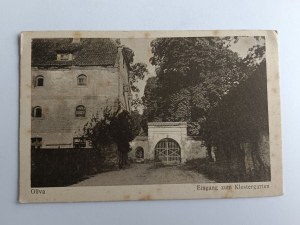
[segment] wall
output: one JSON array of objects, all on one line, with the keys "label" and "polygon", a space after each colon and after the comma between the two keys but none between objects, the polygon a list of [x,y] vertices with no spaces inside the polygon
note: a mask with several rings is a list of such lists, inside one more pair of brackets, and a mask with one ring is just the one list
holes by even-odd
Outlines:
[{"label": "wall", "polygon": [[[119,84],[123,84],[124,85],[119,85],[119,97],[122,108],[127,109],[125,110],[130,111],[130,107],[131,107],[130,103],[131,97],[130,99],[131,91],[129,83],[129,78],[128,74],[129,72],[127,64],[123,56],[121,47],[118,48],[118,53],[117,62],[119,74],[120,74],[119,79]],[[125,85],[127,90],[124,90]]]},{"label": "wall", "polygon": [[148,124],[148,137],[138,136],[131,142],[131,146],[132,150],[129,155],[130,158],[135,159],[135,151],[137,147],[142,147],[144,150],[144,159],[149,160],[154,160],[155,156],[155,147],[158,142],[165,138],[170,138],[174,140],[179,144],[181,151],[181,162],[184,163],[188,160],[199,158],[205,158],[207,155],[206,147],[202,143],[199,137],[191,137],[187,136],[187,126],[186,122],[152,122]]},{"label": "wall", "polygon": [[198,158],[206,158],[207,156],[207,150],[205,146],[204,146],[202,141],[201,141],[199,137],[190,137],[188,136],[187,138],[185,151],[186,155],[186,161]]},{"label": "wall", "polygon": [[[171,133],[168,136],[168,137],[178,141],[181,140],[181,153],[182,161],[183,163],[189,160],[195,159],[198,158],[203,158],[207,157],[207,152],[206,148],[203,144],[199,137],[191,137],[187,136],[185,140],[182,139],[177,137]],[[138,147],[142,147],[144,150],[144,158],[147,160],[153,160],[155,156],[155,154],[154,149],[156,144],[152,144],[150,147],[151,139],[146,136],[137,136],[130,144],[130,145],[132,149],[129,154],[129,158],[135,160],[135,152]],[[156,135],[158,140],[160,141],[161,139],[165,138],[165,133],[161,134],[163,135]],[[167,129],[161,129],[165,132]],[[173,133],[175,129],[173,129]]]},{"label": "wall", "polygon": [[[84,68],[76,67],[66,69],[32,69],[32,77],[39,75],[44,75],[44,86],[38,87],[32,86],[32,106],[41,106],[43,113],[42,118],[32,118],[32,137],[43,137],[43,147],[51,147],[46,144],[66,144],[60,147],[72,147],[68,144],[72,144],[74,136],[82,134],[82,129],[85,123],[94,115],[98,112],[101,115],[104,108],[108,105],[117,108],[119,73],[118,68],[110,67],[88,67]],[[75,117],[75,107],[83,104],[86,108],[86,117]],[[77,76],[84,73],[87,77],[87,86],[77,86]]]}]

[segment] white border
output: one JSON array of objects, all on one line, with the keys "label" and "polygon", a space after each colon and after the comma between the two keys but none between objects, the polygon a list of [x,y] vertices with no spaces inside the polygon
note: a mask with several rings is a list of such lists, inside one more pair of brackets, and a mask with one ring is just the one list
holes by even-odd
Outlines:
[{"label": "white border", "polygon": [[[281,143],[280,108],[278,63],[277,34],[275,31],[246,31],[240,30],[238,31],[122,31],[115,32],[79,31],[62,31],[54,32],[50,31],[42,32],[23,32],[21,35],[21,46],[20,103],[20,188],[19,200],[23,203],[30,202],[70,202],[93,201],[141,200],[168,199],[187,199],[212,198],[253,197],[282,195],[282,166]],[[45,190],[45,194],[31,194],[30,179],[30,156],[31,118],[30,114],[31,104],[31,38],[136,38],[177,37],[191,37],[193,36],[197,37],[206,36],[266,36],[266,53],[268,85],[269,130],[271,163],[271,182],[261,182],[258,184],[267,184],[271,187],[267,189],[251,190],[220,190],[220,187],[225,184],[214,184],[219,187],[219,191],[201,191],[197,190],[197,184],[134,185],[112,186],[78,187],[40,188],[39,189]],[[243,185],[252,185],[258,183],[237,183]],[[226,185],[236,185],[230,183]],[[204,186],[205,184],[198,184]]]}]

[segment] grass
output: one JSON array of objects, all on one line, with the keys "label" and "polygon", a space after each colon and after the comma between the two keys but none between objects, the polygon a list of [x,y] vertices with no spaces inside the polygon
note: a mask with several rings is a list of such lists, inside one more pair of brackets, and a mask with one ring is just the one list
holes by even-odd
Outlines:
[{"label": "grass", "polygon": [[229,165],[216,163],[217,162],[211,162],[205,158],[203,159],[195,159],[187,161],[186,166],[185,164],[186,169],[195,171],[204,175],[209,179],[214,181],[218,183],[222,183],[241,182],[247,182],[245,174],[243,174],[241,170],[235,170],[231,169]]}]

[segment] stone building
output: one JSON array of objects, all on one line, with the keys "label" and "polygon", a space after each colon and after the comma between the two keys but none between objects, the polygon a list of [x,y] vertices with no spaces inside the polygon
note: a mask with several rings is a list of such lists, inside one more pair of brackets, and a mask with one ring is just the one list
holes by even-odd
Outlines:
[{"label": "stone building", "polygon": [[79,39],[65,38],[63,39],[34,39],[32,42],[32,88],[31,90],[32,100],[31,104],[32,108],[32,147],[37,148],[60,148],[89,147],[81,137],[84,124],[94,115],[98,113],[101,115],[105,107],[110,107],[114,110],[118,107],[130,111],[130,97],[131,97],[129,85],[129,67],[121,47],[112,39],[92,39],[85,38]]},{"label": "stone building", "polygon": [[148,125],[148,136],[138,136],[131,142],[131,146],[132,150],[129,154],[129,156],[133,161],[140,162],[145,160],[148,161],[157,160],[167,164],[175,164],[184,163],[188,160],[199,158],[205,158],[207,155],[207,151],[205,146],[203,146],[202,142],[199,137],[191,136],[187,135],[187,122],[149,122]]}]

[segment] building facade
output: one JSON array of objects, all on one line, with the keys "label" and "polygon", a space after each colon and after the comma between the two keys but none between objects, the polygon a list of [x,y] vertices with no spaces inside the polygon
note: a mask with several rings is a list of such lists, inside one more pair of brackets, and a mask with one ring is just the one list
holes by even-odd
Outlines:
[{"label": "building facade", "polygon": [[129,84],[129,66],[122,48],[112,39],[65,39],[34,39],[32,42],[32,86],[31,92],[32,98],[31,107],[32,105],[32,137],[31,141],[33,148],[64,148],[91,147],[81,137],[83,133],[83,127],[91,118],[97,114],[101,116],[104,109],[108,107],[115,111],[118,107],[130,111],[130,100],[131,96]]},{"label": "building facade", "polygon": [[154,160],[162,162],[166,164],[177,164],[184,163],[188,160],[199,158],[203,158],[207,157],[207,152],[206,148],[203,144],[199,137],[191,136],[187,135],[187,122],[152,122],[148,124],[148,136],[139,136],[134,139],[131,143],[131,147],[132,151],[130,152],[129,156],[132,160],[137,162],[148,161],[154,161]]}]

